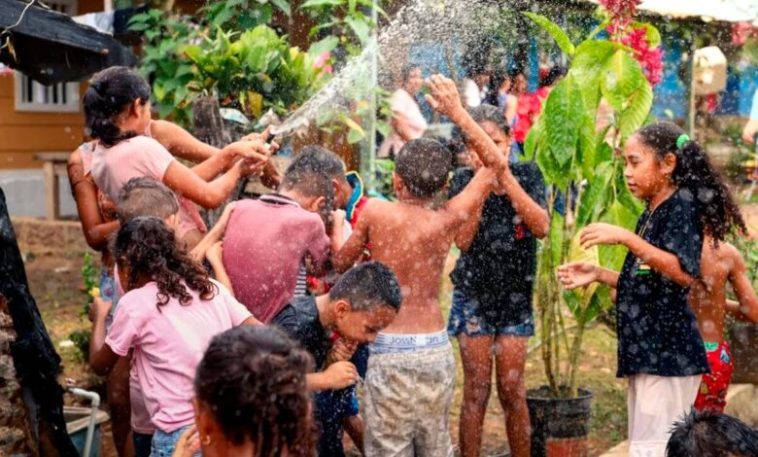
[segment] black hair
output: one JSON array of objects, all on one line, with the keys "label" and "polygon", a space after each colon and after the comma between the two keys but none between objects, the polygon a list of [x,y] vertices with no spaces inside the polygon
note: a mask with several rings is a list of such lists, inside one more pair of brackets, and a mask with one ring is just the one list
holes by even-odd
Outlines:
[{"label": "black hair", "polygon": [[244,444],[248,439],[253,442],[255,449],[254,457],[272,457],[282,455],[285,451],[292,457],[309,457],[313,455],[313,444],[310,399],[306,384],[306,374],[313,365],[312,358],[281,330],[273,326],[243,326],[233,328],[215,336],[211,341],[197,369],[194,386],[197,399],[208,408],[226,438],[237,446]]},{"label": "black hair", "polygon": [[350,302],[353,310],[358,311],[366,311],[378,306],[387,306],[398,312],[400,308],[402,297],[401,290],[396,276],[388,267],[381,263],[374,261],[360,264],[352,268],[342,275],[329,293],[329,298],[333,301],[342,299]]},{"label": "black hair", "polygon": [[217,292],[216,287],[210,280],[206,271],[201,265],[190,258],[186,251],[178,246],[174,233],[162,220],[155,217],[136,217],[123,224],[117,234],[113,243],[112,251],[120,268],[128,267],[129,275],[125,287],[134,288],[140,280],[148,279],[155,281],[159,290],[157,307],[166,305],[171,298],[176,298],[183,306],[191,303],[192,297],[187,288],[196,291],[202,300],[211,300]]},{"label": "black hair", "polygon": [[87,132],[93,138],[98,140],[107,147],[112,146],[123,140],[136,136],[142,132],[122,132],[116,123],[116,118],[125,108],[136,100],[140,100],[142,104],[146,103],[150,100],[151,90],[147,81],[132,68],[120,66],[113,66],[99,72],[91,79],[83,98],[83,103]]},{"label": "black hair", "polygon": [[557,65],[553,65],[549,70],[547,74],[542,79],[539,83],[539,87],[549,87],[555,84],[566,75],[568,71],[565,66]]},{"label": "black hair", "polygon": [[117,207],[118,218],[122,223],[139,216],[152,216],[164,220],[170,216],[177,214],[179,210],[179,205],[175,194],[164,184],[154,179],[147,177],[136,177],[130,179],[123,187],[120,192]]},{"label": "black hair", "polygon": [[451,153],[447,148],[437,141],[424,138],[419,138],[406,143],[396,156],[395,171],[402,179],[409,192],[418,198],[431,198],[446,185],[452,162]]},{"label": "black hair", "polygon": [[660,122],[643,127],[636,133],[645,145],[655,150],[658,159],[662,160],[668,154],[673,154],[676,158],[676,164],[672,177],[673,182],[678,188],[687,190],[691,195],[696,208],[701,232],[723,242],[726,235],[736,227],[746,233],[746,227],[738,206],[734,201],[720,174],[713,168],[705,151],[694,141],[686,141],[681,148],[677,146],[677,140],[686,132],[677,125],[667,122]]},{"label": "black hair", "polygon": [[334,153],[320,146],[310,145],[303,148],[300,152],[292,161],[286,170],[282,179],[281,187],[285,189],[292,189],[311,197],[325,197],[328,203],[327,207],[331,208],[334,198],[334,191],[331,180],[340,176],[344,176],[345,166],[341,159]]},{"label": "black hair", "polygon": [[754,430],[734,417],[707,411],[697,412],[693,410],[682,420],[675,423],[666,450],[666,457],[721,457],[725,456],[750,457],[758,456],[758,431]]},{"label": "black hair", "polygon": [[492,122],[506,135],[510,135],[510,127],[502,111],[496,107],[488,104],[483,104],[476,107],[469,109],[469,112],[474,121],[480,124],[484,122]]},{"label": "black hair", "polygon": [[407,82],[412,72],[417,69],[421,69],[421,65],[413,63],[409,63],[409,64],[404,65],[401,70],[400,77],[401,75],[401,80],[403,84]]}]

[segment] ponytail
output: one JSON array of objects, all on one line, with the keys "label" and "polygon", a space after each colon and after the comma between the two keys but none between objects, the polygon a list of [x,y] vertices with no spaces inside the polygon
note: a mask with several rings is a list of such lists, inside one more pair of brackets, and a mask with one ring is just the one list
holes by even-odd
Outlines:
[{"label": "ponytail", "polygon": [[713,168],[707,155],[697,142],[690,140],[682,129],[673,123],[663,122],[649,125],[641,129],[637,133],[644,144],[654,149],[660,161],[668,154],[675,154],[676,164],[672,177],[675,187],[688,191],[692,198],[697,211],[700,230],[705,234],[722,241],[735,227],[743,232],[747,231],[743,218],[737,205],[734,201],[720,174]]},{"label": "ponytail", "polygon": [[140,100],[143,104],[148,102],[151,93],[150,86],[135,70],[127,67],[115,66],[106,69],[96,74],[92,79],[83,99],[87,133],[93,138],[98,140],[107,147],[113,146],[119,142],[137,135],[137,132],[122,132],[116,122],[116,118],[125,108],[136,100]]}]

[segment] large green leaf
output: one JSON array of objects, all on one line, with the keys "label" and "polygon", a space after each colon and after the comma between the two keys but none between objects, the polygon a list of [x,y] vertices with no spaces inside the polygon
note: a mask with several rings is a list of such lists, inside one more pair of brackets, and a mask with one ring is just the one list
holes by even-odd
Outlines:
[{"label": "large green leaf", "polygon": [[631,94],[627,101],[625,109],[618,113],[619,134],[624,141],[641,127],[645,124],[651,109],[654,97],[652,89],[646,79],[635,92]]},{"label": "large green leaf", "polygon": [[289,17],[291,16],[291,7],[288,0],[270,0],[271,2],[272,3]]},{"label": "large green leaf", "polygon": [[556,42],[556,43],[563,52],[569,56],[574,56],[575,48],[566,34],[558,25],[551,21],[546,17],[535,13],[527,12],[522,13],[533,21],[549,34]]},{"label": "large green leaf", "polygon": [[357,15],[351,17],[347,17],[345,21],[355,34],[359,40],[361,44],[366,44],[370,38],[371,28],[369,24],[363,19]]},{"label": "large green leaf", "polygon": [[329,36],[325,38],[314,43],[309,47],[308,52],[311,56],[315,58],[327,52],[331,52],[333,50],[338,46],[339,42],[339,38],[335,36]]},{"label": "large green leaf", "polygon": [[525,160],[530,161],[535,160],[536,150],[539,147],[544,147],[544,141],[542,141],[544,130],[543,123],[544,125],[544,118],[540,117],[532,126],[529,131],[525,140],[524,147],[524,154]]},{"label": "large green leaf", "polygon": [[591,222],[596,220],[602,211],[608,204],[612,197],[612,191],[610,184],[614,174],[613,166],[613,162],[603,162],[597,165],[596,171],[594,177],[583,191],[577,213],[577,226],[582,227]]},{"label": "large green leaf", "polygon": [[550,257],[554,268],[558,267],[561,263],[563,259],[563,246],[565,233],[564,226],[564,217],[556,211],[552,211],[550,225],[550,230],[547,242],[549,243]]},{"label": "large green leaf", "polygon": [[619,45],[608,41],[588,40],[581,43],[576,49],[569,73],[574,79],[581,89],[585,107],[593,118],[600,100],[600,88],[599,81],[603,74],[606,63],[619,47]]},{"label": "large green leaf", "polygon": [[624,109],[627,100],[645,81],[644,76],[638,62],[628,53],[622,50],[618,50],[606,62],[600,86],[603,96],[614,109],[619,112]]},{"label": "large green leaf", "polygon": [[583,113],[584,108],[579,91],[571,77],[567,77],[558,83],[551,91],[547,99],[542,116],[545,118],[545,128],[549,148],[559,167],[564,168],[569,165],[576,152],[579,133],[582,127]]}]

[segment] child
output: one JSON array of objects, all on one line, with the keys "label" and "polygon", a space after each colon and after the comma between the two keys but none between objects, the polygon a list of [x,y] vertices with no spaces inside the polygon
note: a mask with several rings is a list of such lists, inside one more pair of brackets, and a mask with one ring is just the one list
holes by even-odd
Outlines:
[{"label": "child", "polygon": [[[723,337],[725,319],[727,310],[740,319],[758,323],[758,298],[747,275],[746,265],[738,250],[730,244],[725,242],[715,243],[711,237],[705,237],[700,264],[701,278],[693,283],[689,295],[689,302],[695,314],[704,343],[710,369],[710,373],[704,373],[694,405],[697,411],[708,410],[722,414],[726,403],[726,397],[731,378],[733,367],[729,345]],[[728,303],[726,299],[726,282],[730,283],[739,301],[735,303]]]},{"label": "child", "polygon": [[[357,408],[351,411],[336,411],[334,404],[342,402],[353,404],[351,391],[340,390],[354,384],[359,378],[355,367],[347,361],[356,344],[372,342],[381,330],[389,325],[396,316],[401,304],[401,293],[395,275],[385,266],[376,262],[368,262],[352,268],[341,277],[328,294],[317,297],[306,296],[297,298],[280,312],[272,321],[301,343],[312,355],[316,363],[316,373],[309,375],[308,384],[313,391],[325,391],[316,397],[315,418],[321,429],[318,451],[319,456],[344,456],[342,445],[342,418],[334,415],[357,416]],[[342,346],[334,345],[331,333],[337,331],[348,344]]]},{"label": "child", "polygon": [[198,367],[194,382],[196,427],[187,431],[177,447],[176,457],[191,457],[201,448],[204,457],[250,456],[272,456],[311,457],[313,453],[310,401],[306,389],[306,372],[312,364],[311,357],[278,328],[262,327],[237,327],[213,337]]},{"label": "child", "polygon": [[751,457],[758,456],[758,431],[752,429],[747,425],[733,417],[712,412],[700,412],[692,411],[681,421],[675,423],[666,448],[666,457],[726,457]]},{"label": "child", "polygon": [[[151,442],[154,429],[145,406],[136,370],[131,369],[131,355],[120,358],[108,377],[108,397],[113,425],[124,428],[118,431],[119,436],[124,436],[127,441],[124,445],[126,454],[141,457],[149,455]],[[121,190],[116,211],[121,224],[138,217],[156,217],[163,220],[173,231],[176,227],[179,217],[179,207],[176,197],[171,190],[161,183],[149,178],[141,177],[130,179]],[[111,328],[119,297],[123,292],[116,277],[113,287],[110,311],[106,318],[106,334]],[[102,347],[104,341],[92,338],[90,352],[96,352]],[[131,431],[133,449],[129,448],[128,438]]]},{"label": "child", "polygon": [[449,151],[436,141],[421,139],[408,142],[397,156],[393,184],[399,202],[370,200],[363,210],[351,237],[333,259],[336,269],[346,271],[361,256],[367,243],[371,243],[372,258],[385,264],[397,274],[403,293],[403,307],[394,321],[381,333],[370,348],[365,400],[366,435],[365,446],[367,455],[391,455],[416,452],[423,455],[448,456],[453,452],[448,429],[448,415],[454,387],[455,363],[438,302],[440,275],[457,230],[488,194],[495,175],[507,174],[507,163],[492,141],[463,108],[455,83],[437,74],[429,80],[433,95],[428,97],[431,104],[461,127],[486,165],[497,167],[498,171],[486,170],[480,171],[466,188],[439,210],[430,209],[434,198],[446,186],[451,160]]},{"label": "child", "polygon": [[99,300],[92,339],[106,343],[90,355],[90,364],[96,373],[105,374],[133,349],[133,362],[151,421],[156,430],[152,440],[152,455],[171,455],[180,434],[194,422],[192,402],[192,376],[211,338],[218,333],[241,324],[251,325],[259,323],[227,290],[208,278],[203,268],[192,260],[177,244],[175,236],[164,222],[156,218],[138,217],[125,223],[114,240],[113,251],[120,281],[126,292],[120,299],[111,331],[105,336],[105,319],[109,304]]},{"label": "child", "polygon": [[324,171],[332,167],[338,167],[344,170],[342,162],[336,155],[322,148],[311,146],[303,149],[287,168],[278,193],[266,195],[257,200],[246,200],[237,202],[224,231],[223,249],[221,257],[210,255],[209,260],[219,278],[227,275],[236,297],[257,317],[264,323],[268,322],[293,298],[301,266],[307,263],[312,271],[322,270],[325,265],[331,249],[331,242],[321,216],[333,209],[334,191],[330,176]]},{"label": "child", "polygon": [[[166,149],[154,139],[139,134],[146,131],[151,121],[150,102],[150,88],[146,81],[133,70],[125,67],[111,67],[97,74],[93,79],[84,96],[84,108],[87,127],[91,136],[97,140],[91,161],[91,174],[96,185],[111,201],[115,201],[122,186],[132,177],[148,176],[164,183],[183,197],[179,202],[182,209],[178,236],[191,247],[198,242],[205,227],[194,202],[206,207],[216,207],[227,199],[241,176],[261,171],[270,153],[268,146],[257,136],[233,144],[191,169],[176,161]],[[213,179],[228,166],[232,166],[221,177]],[[248,159],[234,161],[241,157]]]},{"label": "child", "polygon": [[[451,276],[454,288],[448,332],[459,339],[464,375],[464,390],[460,422],[469,426],[460,428],[461,456],[478,456],[481,445],[481,432],[491,388],[493,355],[497,372],[497,391],[505,416],[509,444],[513,457],[526,457],[530,455],[530,427],[523,373],[525,368],[528,338],[534,334],[531,300],[536,267],[537,238],[545,237],[549,228],[549,219],[545,207],[545,186],[539,169],[533,162],[512,164],[511,184],[496,189],[486,200],[484,207],[475,212],[459,231],[455,239],[461,255]],[[509,128],[501,112],[492,105],[481,105],[470,110],[471,116],[493,140],[505,158],[509,158],[511,148]],[[474,155],[472,159],[473,167],[458,169],[454,175],[450,195],[455,197],[471,180],[482,163]]]},{"label": "child", "polygon": [[618,377],[629,377],[628,401],[630,456],[663,456],[672,421],[690,409],[695,399],[702,374],[709,372],[702,339],[687,300],[689,288],[700,275],[700,263],[703,235],[720,241],[735,226],[744,229],[742,217],[718,174],[713,170],[704,151],[677,126],[669,123],[657,123],[642,128],[628,140],[624,150],[625,176],[630,192],[647,203],[647,209],[639,219],[635,233],[609,224],[591,224],[581,232],[580,240],[583,247],[622,244],[629,249],[621,274],[584,263],[566,264],[559,269],[560,280],[567,288],[576,288],[597,281],[617,288]]}]

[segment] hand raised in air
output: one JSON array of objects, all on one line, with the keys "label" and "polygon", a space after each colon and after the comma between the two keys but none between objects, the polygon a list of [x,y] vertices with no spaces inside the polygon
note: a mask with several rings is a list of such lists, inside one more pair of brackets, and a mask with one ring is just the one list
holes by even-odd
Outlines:
[{"label": "hand raised in air", "polygon": [[449,117],[457,110],[462,110],[463,107],[459,93],[455,83],[451,80],[441,75],[437,74],[432,76],[428,80],[428,85],[431,90],[431,94],[427,94],[425,98],[434,109],[440,113]]}]

